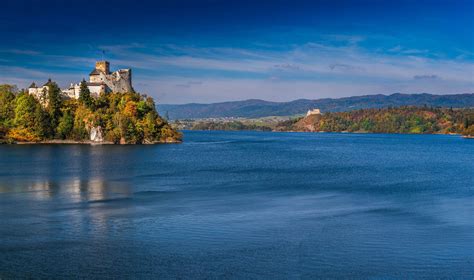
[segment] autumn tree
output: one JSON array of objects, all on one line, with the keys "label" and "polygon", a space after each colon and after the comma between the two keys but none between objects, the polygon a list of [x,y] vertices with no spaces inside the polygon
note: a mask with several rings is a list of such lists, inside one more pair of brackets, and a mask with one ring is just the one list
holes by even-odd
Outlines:
[{"label": "autumn tree", "polygon": [[19,95],[16,99],[15,106],[15,116],[13,122],[15,127],[8,132],[8,136],[12,139],[17,141],[21,141],[32,142],[41,140],[42,136],[42,131],[38,131],[38,125],[41,120],[37,118],[37,109],[42,107],[41,106],[34,97],[26,93],[24,93]]}]

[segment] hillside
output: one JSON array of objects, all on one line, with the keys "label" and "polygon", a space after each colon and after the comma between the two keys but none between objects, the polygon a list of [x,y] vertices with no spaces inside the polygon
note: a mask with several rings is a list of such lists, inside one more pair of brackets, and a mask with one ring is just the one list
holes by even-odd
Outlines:
[{"label": "hillside", "polygon": [[246,130],[269,131],[327,132],[348,132],[371,133],[399,133],[428,134],[462,134],[472,136],[474,135],[474,109],[459,109],[424,107],[403,106],[403,107],[376,109],[362,109],[345,112],[332,112],[304,117],[281,120],[275,123],[267,119],[222,119],[187,121],[176,121],[173,125],[178,125],[185,126],[186,129],[199,130]]},{"label": "hillside", "polygon": [[330,132],[359,132],[382,133],[389,133],[440,134],[454,134],[474,135],[474,109],[455,109],[420,107],[409,107],[388,108],[380,109],[362,109],[346,112],[336,112],[319,115],[312,115],[299,119],[292,123],[285,123],[276,128],[276,130],[287,131]]},{"label": "hillside", "polygon": [[162,104],[158,105],[158,110],[163,113],[168,112],[169,118],[173,120],[180,119],[215,118],[232,117],[255,118],[270,116],[291,116],[304,114],[308,109],[315,108],[319,108],[323,112],[338,112],[368,108],[378,108],[408,106],[423,106],[463,108],[470,107],[474,107],[474,93],[446,95],[436,95],[424,93],[420,94],[404,94],[396,93],[391,95],[373,95],[357,96],[334,99],[330,98],[313,100],[304,99],[300,99],[288,102],[272,102],[254,99],[242,101],[227,102],[207,104],[200,104],[194,103],[179,105]]}]

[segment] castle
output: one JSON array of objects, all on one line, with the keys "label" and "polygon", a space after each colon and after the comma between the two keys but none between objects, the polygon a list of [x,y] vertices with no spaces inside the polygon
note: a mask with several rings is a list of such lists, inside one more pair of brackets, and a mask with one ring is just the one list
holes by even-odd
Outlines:
[{"label": "castle", "polygon": [[308,110],[307,115],[306,113],[306,117],[313,115],[320,115],[321,113],[320,109],[319,109],[315,108],[317,109]]},{"label": "castle", "polygon": [[[98,97],[100,94],[114,92],[121,93],[133,91],[132,82],[132,74],[131,69],[121,69],[114,72],[110,72],[110,65],[108,61],[97,61],[95,67],[89,75],[89,82],[87,82],[87,86],[90,92],[92,97]],[[28,89],[29,94],[33,95],[40,101],[44,102],[47,94],[48,86],[51,80],[44,84],[45,85],[39,87],[33,82]],[[78,99],[80,92],[80,83],[74,84],[72,82],[68,88],[61,90],[64,97]]]}]

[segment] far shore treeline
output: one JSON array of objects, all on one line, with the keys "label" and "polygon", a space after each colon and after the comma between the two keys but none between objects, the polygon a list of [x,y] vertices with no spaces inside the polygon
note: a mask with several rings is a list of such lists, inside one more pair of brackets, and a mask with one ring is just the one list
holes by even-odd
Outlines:
[{"label": "far shore treeline", "polygon": [[104,143],[137,144],[175,142],[181,142],[181,134],[172,128],[158,113],[153,99],[135,92],[123,93],[112,93],[102,94],[97,98],[92,97],[84,81],[81,86],[80,96],[78,100],[64,98],[56,82],[49,81],[47,85],[48,93],[41,102],[24,90],[17,90],[16,86],[4,84],[0,86],[0,143],[35,142],[52,142],[56,140],[70,140],[70,142],[89,142],[92,128],[100,132]]},{"label": "far shore treeline", "polygon": [[305,117],[295,117],[284,120],[276,121],[270,118],[246,119],[225,119],[203,120],[182,120],[176,121],[172,124],[180,129],[201,130],[229,130],[233,131],[244,130],[273,131],[329,132],[387,133],[426,134],[461,134],[467,136],[474,136],[474,108],[446,108],[422,106],[403,106],[394,108],[362,109],[344,112],[329,112],[318,115],[312,115]]}]

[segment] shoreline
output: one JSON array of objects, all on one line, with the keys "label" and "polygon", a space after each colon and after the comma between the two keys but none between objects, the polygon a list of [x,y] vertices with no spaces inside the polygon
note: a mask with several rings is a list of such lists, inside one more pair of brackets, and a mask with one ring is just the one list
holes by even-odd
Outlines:
[{"label": "shoreline", "polygon": [[116,143],[109,141],[98,142],[92,141],[86,141],[66,140],[44,140],[46,141],[30,142],[18,142],[4,143],[0,143],[0,144],[9,145],[89,145],[93,146],[108,145],[146,145],[169,144],[179,144],[183,141],[173,140],[157,141],[145,143],[137,144],[124,144]]},{"label": "shoreline", "polygon": [[[51,140],[47,140],[35,142],[25,142],[21,141],[11,142],[4,142],[0,141],[0,145],[89,145],[93,146],[108,145],[147,145],[170,144],[179,144],[183,142],[182,140],[172,140],[168,139],[163,141],[146,142],[137,144],[126,144],[116,143],[109,141],[97,142],[88,140],[84,141],[70,140],[64,140],[55,139]],[[458,136],[464,139],[474,139],[474,136],[470,135],[464,135],[456,133],[381,133],[360,131],[356,132],[341,131],[337,132],[321,131],[296,131],[292,130],[284,131],[279,131],[267,131],[273,133],[330,133],[353,134],[382,134],[405,135],[435,135]],[[264,131],[248,130],[188,130],[191,131],[219,131],[240,132],[251,131],[262,132]]]},{"label": "shoreline", "polygon": [[401,135],[443,135],[456,136],[460,136],[464,138],[474,138],[474,136],[464,135],[460,133],[405,133],[401,133],[379,132],[357,131],[350,132],[352,131],[308,131],[286,130],[274,130],[270,131],[254,130],[220,130],[216,129],[212,130],[205,130],[189,129],[185,129],[181,131],[219,131],[238,132],[242,131],[243,132],[259,132],[282,133],[330,133],[353,134],[378,134]]}]

